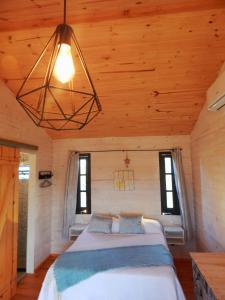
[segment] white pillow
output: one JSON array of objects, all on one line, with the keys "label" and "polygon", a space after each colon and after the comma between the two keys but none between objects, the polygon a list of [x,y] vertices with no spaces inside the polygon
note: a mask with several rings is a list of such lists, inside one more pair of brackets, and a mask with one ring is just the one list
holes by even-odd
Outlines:
[{"label": "white pillow", "polygon": [[119,219],[115,217],[113,217],[112,228],[112,233],[119,233]]},{"label": "white pillow", "polygon": [[143,221],[143,225],[146,233],[152,234],[159,233],[163,233],[163,229],[162,226],[159,222],[159,221],[152,219],[148,219],[144,218]]},{"label": "white pillow", "polygon": [[112,217],[101,215],[92,214],[91,219],[88,226],[87,231],[90,232],[107,233],[111,233],[112,231]]},{"label": "white pillow", "polygon": [[[159,222],[159,221],[152,219],[143,218],[143,224],[145,232],[145,233],[149,234],[154,233],[162,233],[163,231],[162,226]],[[114,217],[113,216],[112,229],[112,233],[119,233],[119,219]]]},{"label": "white pillow", "polygon": [[144,228],[142,223],[143,217],[142,215],[120,215],[119,220],[119,232],[125,234],[144,234],[145,232]]}]

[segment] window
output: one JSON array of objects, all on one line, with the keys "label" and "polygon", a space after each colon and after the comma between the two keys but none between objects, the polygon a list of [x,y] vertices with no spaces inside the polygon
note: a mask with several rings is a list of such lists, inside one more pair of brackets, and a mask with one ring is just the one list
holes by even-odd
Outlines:
[{"label": "window", "polygon": [[22,180],[28,180],[29,178],[30,171],[30,167],[26,165],[22,165],[20,166],[19,167],[19,179]]},{"label": "window", "polygon": [[79,168],[78,179],[77,198],[77,202],[76,213],[79,214],[90,214],[91,212],[91,177],[90,158],[90,154],[80,154],[79,159]]},{"label": "window", "polygon": [[167,214],[180,215],[180,210],[178,198],[176,189],[175,182],[173,167],[171,153],[169,152],[160,152],[159,155],[160,176],[161,198],[161,213],[163,214]]}]

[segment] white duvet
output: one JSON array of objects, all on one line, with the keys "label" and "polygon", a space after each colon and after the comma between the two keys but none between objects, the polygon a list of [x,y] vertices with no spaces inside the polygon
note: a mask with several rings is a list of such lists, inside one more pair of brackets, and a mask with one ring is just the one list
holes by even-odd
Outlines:
[{"label": "white duvet", "polygon": [[[53,272],[53,266],[51,266],[46,275],[38,300],[126,300],[184,300],[185,298],[181,287],[173,268],[169,266],[146,267],[134,268],[129,267],[111,270],[99,273],[67,289],[60,294],[57,291],[56,285]],[[82,250],[107,248],[125,246],[162,244],[167,246],[164,236],[161,230],[160,226],[154,226],[154,230],[150,230],[144,234],[111,234],[91,233],[84,231],[77,240],[67,251],[78,251]]]}]

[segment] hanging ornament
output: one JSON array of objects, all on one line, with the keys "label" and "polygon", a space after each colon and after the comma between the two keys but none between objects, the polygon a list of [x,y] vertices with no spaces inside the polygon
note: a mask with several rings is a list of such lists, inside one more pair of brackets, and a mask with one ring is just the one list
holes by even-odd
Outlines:
[{"label": "hanging ornament", "polygon": [[130,159],[128,158],[128,154],[126,151],[126,158],[124,160],[126,168],[128,168],[130,163]]},{"label": "hanging ornament", "polygon": [[128,158],[128,154],[126,150],[126,157],[124,160],[124,164],[125,162],[126,169],[120,169],[115,171],[114,174],[114,187],[116,191],[131,191],[135,189],[134,180],[134,170],[129,169],[130,159]]}]

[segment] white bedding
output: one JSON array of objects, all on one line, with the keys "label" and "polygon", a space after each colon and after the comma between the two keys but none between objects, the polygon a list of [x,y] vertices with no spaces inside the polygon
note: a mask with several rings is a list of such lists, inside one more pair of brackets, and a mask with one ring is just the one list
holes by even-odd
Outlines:
[{"label": "white bedding", "polygon": [[[53,272],[53,266],[51,266],[46,275],[38,300],[122,300],[184,300],[185,298],[181,287],[173,268],[169,266],[146,267],[134,268],[125,268],[115,269],[99,273],[65,290],[62,294],[58,295]],[[91,233],[84,231],[77,240],[67,251],[75,251],[116,247],[122,246],[143,245],[163,244],[167,247],[166,241],[160,227],[152,233],[140,234],[111,234]]]}]

